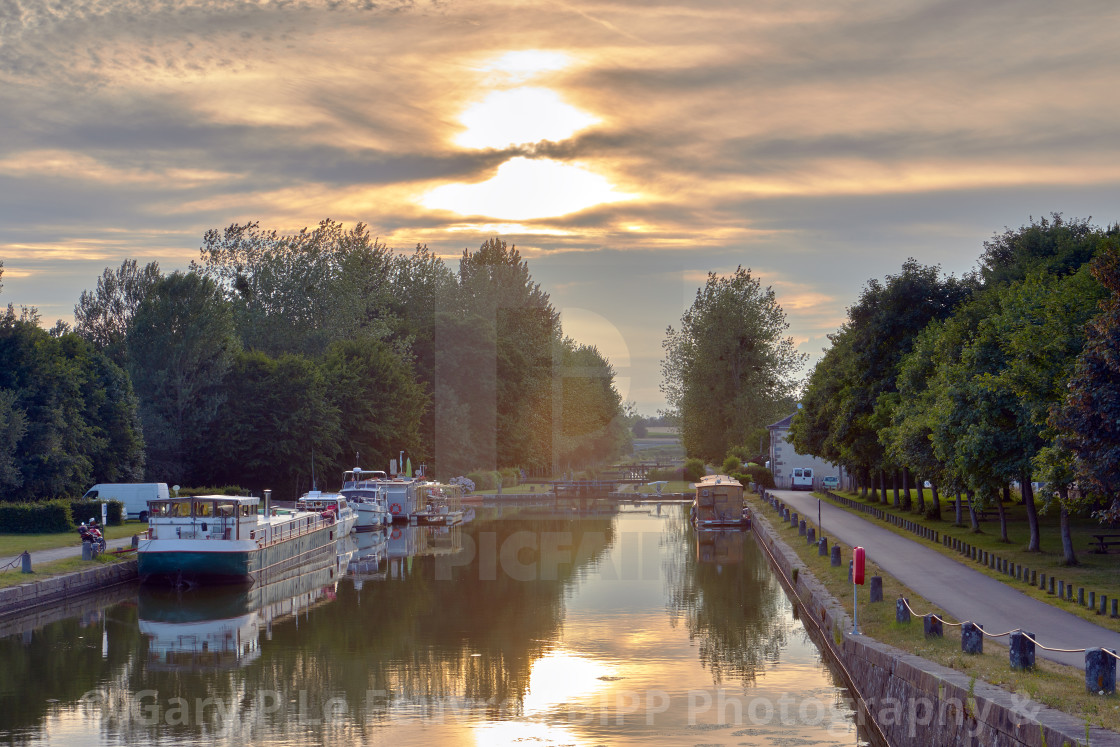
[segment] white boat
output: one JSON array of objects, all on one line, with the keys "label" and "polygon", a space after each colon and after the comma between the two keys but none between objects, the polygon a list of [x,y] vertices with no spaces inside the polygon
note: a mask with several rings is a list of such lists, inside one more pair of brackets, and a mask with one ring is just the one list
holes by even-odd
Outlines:
[{"label": "white boat", "polygon": [[[416,499],[414,491],[409,489],[423,480],[419,478],[405,477],[400,475],[392,476],[380,470],[362,470],[359,466],[345,472],[341,492],[354,504],[359,513],[358,530],[362,531],[374,528],[380,524],[372,523],[380,519],[385,523],[396,521],[407,521],[416,509]],[[382,511],[378,511],[377,506],[381,507]]]},{"label": "white boat", "polygon": [[312,490],[302,496],[296,503],[296,511],[320,512],[325,518],[329,518],[326,514],[333,513],[338,525],[339,536],[344,536],[354,529],[358,516],[354,508],[350,506],[346,496],[339,493],[329,493],[316,490]]},{"label": "white boat", "polygon": [[357,514],[355,529],[359,532],[372,531],[392,522],[392,517],[387,509],[385,492],[382,490],[381,483],[390,479],[385,472],[376,470],[362,470],[359,466],[344,472],[343,483],[340,493],[346,497]]},{"label": "white boat", "polygon": [[340,526],[336,513],[324,511],[295,511],[271,508],[261,511],[259,497],[208,495],[149,501],[149,528],[138,544],[138,572],[141,582],[196,583],[270,583],[297,573],[329,544],[333,554],[336,540],[348,533],[352,526]]}]

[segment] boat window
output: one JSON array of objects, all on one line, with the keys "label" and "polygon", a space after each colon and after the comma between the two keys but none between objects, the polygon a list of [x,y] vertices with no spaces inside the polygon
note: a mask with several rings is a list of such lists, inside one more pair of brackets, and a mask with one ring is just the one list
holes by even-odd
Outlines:
[{"label": "boat window", "polygon": [[191,514],[191,501],[181,501],[172,504],[170,515],[180,517],[189,517]]},{"label": "boat window", "polygon": [[166,516],[170,515],[171,506],[172,504],[165,502],[151,502],[149,505],[149,516]]},{"label": "boat window", "polygon": [[217,510],[217,514],[222,517],[231,517],[234,515],[235,507],[233,504],[224,503],[220,503],[216,505]]},{"label": "boat window", "polygon": [[197,517],[208,517],[213,515],[213,503],[209,501],[194,501],[194,515]]},{"label": "boat window", "polygon": [[240,512],[241,516],[246,517],[255,515],[255,507],[251,504],[242,504],[240,507]]}]

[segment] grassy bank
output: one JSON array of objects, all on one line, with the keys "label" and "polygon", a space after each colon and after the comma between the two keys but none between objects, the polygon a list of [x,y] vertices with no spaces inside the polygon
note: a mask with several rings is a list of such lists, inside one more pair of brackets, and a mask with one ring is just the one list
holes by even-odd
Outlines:
[{"label": "grassy bank", "polygon": [[79,557],[69,558],[48,563],[33,565],[33,571],[29,574],[22,573],[20,566],[0,572],[0,588],[15,586],[26,583],[45,580],[52,577],[96,567],[100,565],[111,564],[127,561],[136,557],[135,553],[123,553],[119,555],[110,552],[99,555],[96,559],[89,561],[84,561]]},{"label": "grassy bank", "polygon": [[[1071,518],[1071,531],[1079,565],[1064,566],[1059,530],[1059,518],[1054,511],[1039,516],[1041,552],[1028,552],[1029,528],[1025,505],[1005,504],[1009,542],[1001,541],[999,521],[994,508],[976,533],[968,526],[967,509],[963,515],[965,526],[954,525],[955,514],[952,502],[941,501],[942,520],[930,519],[903,509],[869,500],[863,502],[857,494],[835,491],[839,495],[865,503],[889,513],[961,540],[1009,561],[1061,580],[1075,588],[1073,601],[1060,600],[1057,596],[1029,584],[1011,579],[1007,575],[965,558],[955,551],[938,543],[924,539],[890,523],[860,512],[862,518],[936,550],[1026,594],[1107,628],[1120,631],[1120,618],[1111,618],[1077,603],[1077,587],[1092,591],[1111,599],[1120,599],[1120,552],[1100,553],[1091,551],[1092,535],[1112,531],[1087,516]],[[814,494],[844,510],[853,510],[821,494]],[[925,491],[927,506],[929,502],[929,491]]]},{"label": "grassy bank", "polygon": [[[1022,672],[1010,670],[1007,645],[995,645],[991,638],[985,639],[983,655],[967,655],[961,652],[959,629],[945,625],[945,637],[926,639],[921,618],[916,616],[908,625],[895,622],[895,598],[906,596],[911,607],[920,614],[944,612],[900,583],[878,564],[868,561],[867,576],[879,575],[883,578],[884,603],[869,604],[867,586],[859,588],[859,621],[862,634],[1013,692],[1028,696],[1034,701],[1065,712],[1091,723],[1115,731],[1120,731],[1120,699],[1116,696],[1099,696],[1086,693],[1083,672],[1076,668],[1062,665],[1038,658],[1034,672]],[[828,556],[819,556],[816,545],[808,545],[797,529],[779,520],[776,512],[756,495],[748,494],[747,499],[754,513],[768,521],[774,533],[792,547],[808,569],[845,608],[850,616],[853,612],[853,588],[847,576],[847,561],[851,556],[851,548],[841,544],[844,561],[841,567],[832,567]],[[807,527],[816,525],[806,517]],[[826,531],[831,547],[833,539]]]},{"label": "grassy bank", "polygon": [[[81,545],[81,540],[77,530],[68,532],[40,534],[0,534],[0,557],[18,555],[25,551],[34,552],[40,550]],[[106,540],[112,540],[131,536],[147,530],[147,524],[138,522],[126,522],[119,526],[108,526],[104,531]]]}]

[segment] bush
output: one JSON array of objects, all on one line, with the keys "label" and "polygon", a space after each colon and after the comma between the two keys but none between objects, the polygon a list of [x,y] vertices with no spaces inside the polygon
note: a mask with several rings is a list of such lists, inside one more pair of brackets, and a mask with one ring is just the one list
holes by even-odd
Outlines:
[{"label": "bush", "polygon": [[721,472],[723,474],[731,475],[742,470],[742,463],[739,457],[730,454],[723,462]]},{"label": "bush", "polygon": [[10,533],[25,534],[66,532],[74,530],[75,526],[71,512],[71,502],[63,498],[55,500],[35,503],[13,504],[0,504],[0,531]]},{"label": "bush", "polygon": [[[71,518],[77,522],[87,521],[91,517],[95,517],[100,523],[101,519],[101,501],[96,500],[92,501],[71,501]],[[111,499],[108,503],[107,515],[108,525],[121,525],[123,518],[123,502]]]},{"label": "bush", "polygon": [[468,473],[467,478],[471,480],[475,485],[477,490],[485,491],[488,490],[496,490],[497,486],[497,479],[501,473],[494,471],[479,471]]},{"label": "bush", "polygon": [[686,460],[683,469],[683,476],[685,480],[693,482],[700,480],[706,474],[706,468],[703,460],[696,458],[691,458]]},{"label": "bush", "polygon": [[751,459],[757,456],[757,452],[746,446],[734,446],[729,449],[728,454],[729,456],[733,456],[739,459],[740,463],[746,462]]},{"label": "bush", "polygon": [[517,486],[520,481],[520,470],[516,468],[511,468],[500,469],[500,473],[503,489]]},{"label": "bush", "polygon": [[775,483],[771,471],[763,467],[756,465],[748,465],[738,477],[745,485],[749,482],[754,482],[763,488],[770,489],[775,488]]}]

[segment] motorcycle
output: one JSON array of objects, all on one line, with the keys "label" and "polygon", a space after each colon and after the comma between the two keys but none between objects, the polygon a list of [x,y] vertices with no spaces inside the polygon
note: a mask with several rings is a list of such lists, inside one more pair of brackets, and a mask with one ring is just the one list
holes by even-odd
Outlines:
[{"label": "motorcycle", "polygon": [[83,522],[78,529],[82,542],[89,542],[96,548],[98,552],[104,552],[107,546],[107,544],[99,528],[92,521],[89,525]]}]

